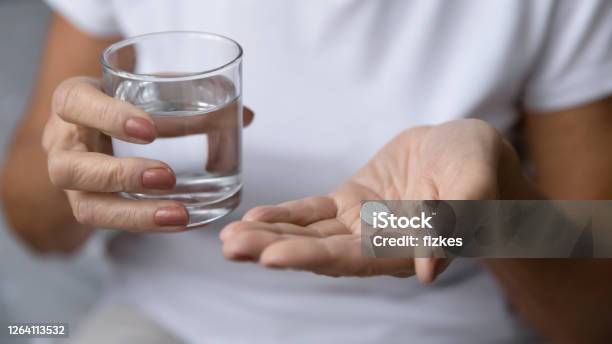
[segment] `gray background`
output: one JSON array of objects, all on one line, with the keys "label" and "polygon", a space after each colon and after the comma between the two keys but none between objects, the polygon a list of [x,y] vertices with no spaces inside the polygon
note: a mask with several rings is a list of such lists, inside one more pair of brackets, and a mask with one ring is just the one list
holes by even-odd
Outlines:
[{"label": "gray background", "polygon": [[[93,241],[76,257],[35,257],[19,244],[7,227],[2,215],[0,213],[0,326],[13,321],[33,322],[37,321],[70,322],[74,326],[99,295],[103,286],[104,277],[109,271],[102,258],[100,240]],[[0,0],[0,138],[3,147],[7,147],[16,124],[26,105],[36,72],[49,15],[49,9],[40,0]],[[50,340],[30,340],[31,343],[46,343]],[[0,343],[13,343],[6,338],[0,338]],[[5,148],[0,153],[0,158],[4,162]],[[16,342],[29,342],[21,340]]]}]

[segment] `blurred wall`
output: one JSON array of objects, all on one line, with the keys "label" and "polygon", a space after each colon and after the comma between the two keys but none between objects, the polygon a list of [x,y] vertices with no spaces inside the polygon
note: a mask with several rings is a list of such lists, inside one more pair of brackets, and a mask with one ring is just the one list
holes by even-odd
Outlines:
[{"label": "blurred wall", "polygon": [[[100,243],[94,241],[77,257],[72,258],[52,257],[34,257],[16,241],[0,213],[0,324],[15,321],[31,322],[38,321],[59,321],[75,323],[99,296],[107,269],[103,263]],[[0,0],[0,138],[2,146],[6,148],[18,120],[26,105],[37,69],[43,39],[45,35],[49,12],[45,4],[39,0]],[[1,149],[0,159],[4,160],[5,149]],[[0,342],[7,343],[3,337]]]}]

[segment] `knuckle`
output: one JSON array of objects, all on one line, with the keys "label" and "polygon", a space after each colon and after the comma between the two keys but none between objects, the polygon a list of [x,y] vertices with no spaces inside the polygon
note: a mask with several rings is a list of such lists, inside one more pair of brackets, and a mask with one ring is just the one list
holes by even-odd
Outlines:
[{"label": "knuckle", "polygon": [[99,108],[98,114],[98,118],[103,125],[104,128],[107,128],[112,130],[118,126],[121,122],[122,117],[118,101],[112,99],[108,99],[100,103]]},{"label": "knuckle", "polygon": [[92,208],[91,202],[85,200],[80,198],[76,198],[78,199],[73,200],[72,205],[73,214],[77,222],[86,225],[96,225],[95,212]]},{"label": "knuckle", "polygon": [[68,172],[64,172],[65,177],[71,185],[77,185],[82,187],[86,187],[88,191],[109,192],[129,191],[128,187],[130,184],[129,177],[126,171],[126,167],[121,164],[108,162],[97,165],[92,164],[87,161],[74,161],[63,168]]},{"label": "knuckle", "polygon": [[239,251],[238,251],[233,244],[224,244],[222,248],[223,255],[228,259],[237,259],[240,255]]},{"label": "knuckle", "polygon": [[105,221],[112,227],[120,227],[132,232],[140,232],[144,229],[142,212],[135,208],[120,208],[113,211],[108,211],[106,214]]},{"label": "knuckle", "polygon": [[41,143],[43,150],[48,153],[52,150],[53,147],[55,142],[54,138],[53,138],[50,130],[48,130],[49,126],[46,126],[42,136]]},{"label": "knuckle", "polygon": [[269,218],[269,216],[271,212],[270,207],[262,206],[251,209],[242,217],[246,220],[255,221],[264,221]]},{"label": "knuckle", "polygon": [[89,164],[78,159],[66,159],[65,167],[66,171],[65,173],[66,183],[68,186],[77,187],[83,187],[87,185],[90,177],[90,170],[95,167]]},{"label": "knuckle", "polygon": [[249,251],[247,247],[243,243],[239,243],[234,240],[224,243],[223,248],[223,252],[224,256],[230,259],[236,259],[247,258],[244,256],[247,256]]},{"label": "knuckle", "polygon": [[65,188],[69,186],[72,178],[71,168],[68,166],[70,165],[66,160],[61,154],[51,154],[48,158],[48,171],[51,182],[56,186],[60,188]]},{"label": "knuckle", "polygon": [[238,221],[228,224],[224,230],[227,238],[232,238],[236,237],[238,233],[244,232],[249,229],[248,228],[248,223],[244,221]]},{"label": "knuckle", "polygon": [[56,129],[57,119],[56,115],[52,115],[49,119],[45,125],[41,139],[41,144],[44,151],[48,153],[51,152],[57,140],[58,133]]},{"label": "knuckle", "polygon": [[79,96],[78,95],[80,83],[77,79],[72,78],[64,81],[58,85],[53,94],[52,99],[52,111],[62,117],[71,111],[72,98]]},{"label": "knuckle", "polygon": [[256,233],[249,231],[240,231],[242,232],[237,232],[234,236],[233,240],[236,247],[238,249],[242,251],[247,251],[252,247],[252,243],[254,243],[258,238],[257,233]]},{"label": "knuckle", "polygon": [[114,191],[129,191],[130,187],[130,181],[129,170],[123,163],[119,163],[109,165],[110,170],[108,174],[108,177],[105,182],[106,189]]}]

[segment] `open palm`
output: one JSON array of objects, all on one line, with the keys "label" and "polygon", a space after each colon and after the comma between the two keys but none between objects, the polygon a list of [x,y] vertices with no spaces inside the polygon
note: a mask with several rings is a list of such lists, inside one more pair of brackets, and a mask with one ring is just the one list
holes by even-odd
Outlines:
[{"label": "open palm", "polygon": [[220,234],[226,258],[237,260],[256,261],[267,267],[303,270],[331,276],[372,276],[377,275],[410,276],[417,274],[422,281],[432,281],[445,267],[449,261],[431,258],[374,258],[364,256],[361,251],[360,222],[360,208],[362,200],[496,199],[503,197],[504,189],[513,189],[520,179],[520,168],[513,150],[492,127],[479,120],[458,120],[437,126],[417,127],[403,132],[381,149],[376,156],[343,185],[327,196],[315,196],[271,206],[258,207],[249,211],[242,220],[228,225]]}]

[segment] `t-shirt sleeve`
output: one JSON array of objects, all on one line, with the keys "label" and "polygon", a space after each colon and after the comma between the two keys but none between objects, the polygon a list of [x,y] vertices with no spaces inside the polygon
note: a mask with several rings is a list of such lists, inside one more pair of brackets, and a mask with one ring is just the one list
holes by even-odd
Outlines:
[{"label": "t-shirt sleeve", "polygon": [[56,12],[65,18],[78,29],[88,34],[101,37],[118,35],[120,32],[113,10],[113,1],[107,0],[45,0],[46,3]]},{"label": "t-shirt sleeve", "polygon": [[565,109],[602,98],[612,93],[612,0],[561,0],[555,3],[546,38],[534,66],[533,73],[527,81],[524,97],[524,105],[529,111],[544,112]]}]

